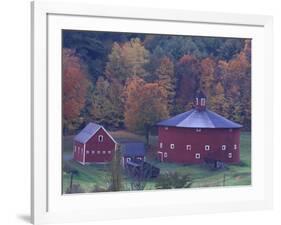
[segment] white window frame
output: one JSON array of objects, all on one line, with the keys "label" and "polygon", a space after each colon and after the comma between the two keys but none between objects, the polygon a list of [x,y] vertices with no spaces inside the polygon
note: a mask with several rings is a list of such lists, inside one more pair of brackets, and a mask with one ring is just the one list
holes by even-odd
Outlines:
[{"label": "white window frame", "polygon": [[210,149],[210,145],[205,145],[205,151],[209,151]]},{"label": "white window frame", "polygon": [[199,103],[199,100],[197,96],[196,98],[196,105],[200,104]]},{"label": "white window frame", "polygon": [[228,154],[228,158],[232,158],[233,156],[231,152],[229,153]]},{"label": "white window frame", "polygon": [[103,142],[104,137],[102,136],[104,135],[98,135],[98,142]]},{"label": "white window frame", "polygon": [[170,144],[170,149],[173,149],[171,150],[175,149],[175,144]]},{"label": "white window frame", "polygon": [[163,128],[166,130],[168,130],[168,127]]},{"label": "white window frame", "polygon": [[106,154],[106,151],[102,151],[102,154]]},{"label": "white window frame", "polygon": [[76,152],[77,149],[75,148],[77,148],[75,144],[74,148],[74,152]]},{"label": "white window frame", "polygon": [[90,152],[88,149],[86,152],[87,155],[91,153]]},{"label": "white window frame", "polygon": [[111,151],[107,151],[108,154],[111,154]]},{"label": "white window frame", "polygon": [[225,151],[226,149],[226,145],[222,145],[221,148],[221,150]]},{"label": "white window frame", "polygon": [[130,156],[129,158],[128,156],[126,159],[126,162],[130,162],[131,160]]},{"label": "white window frame", "polygon": [[159,147],[161,150],[163,147],[163,142],[160,142]]},{"label": "white window frame", "polygon": [[237,144],[234,144],[234,150],[237,150],[238,148]]},{"label": "white window frame", "polygon": [[95,154],[95,151],[93,150],[90,152],[93,154]]},{"label": "white window frame", "polygon": [[164,158],[166,158],[168,157],[168,153],[166,152],[164,152],[164,156],[163,154]]},{"label": "white window frame", "polygon": [[203,130],[200,128],[196,128],[196,132],[201,132]]},{"label": "white window frame", "polygon": [[98,151],[97,150],[97,154],[100,154],[102,152]]},{"label": "white window frame", "polygon": [[206,99],[205,98],[201,98],[201,106],[205,106],[206,102]]},{"label": "white window frame", "polygon": [[186,150],[191,151],[191,145],[186,145]]},{"label": "white window frame", "polygon": [[196,153],[195,155],[195,159],[200,159],[201,158],[201,154],[200,153]]}]

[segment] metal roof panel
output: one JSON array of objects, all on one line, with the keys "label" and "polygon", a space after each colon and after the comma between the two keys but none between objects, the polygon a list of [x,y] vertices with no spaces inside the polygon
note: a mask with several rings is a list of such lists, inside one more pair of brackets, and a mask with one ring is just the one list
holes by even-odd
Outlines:
[{"label": "metal roof panel", "polygon": [[196,128],[240,128],[243,126],[239,124],[229,120],[218,114],[209,110],[197,111],[199,110],[193,109],[191,110],[177,115],[173,117],[166,120],[161,121],[156,125],[163,126],[173,126],[177,127]]},{"label": "metal roof panel", "polygon": [[102,126],[95,123],[89,123],[86,127],[81,130],[74,138],[74,140],[84,144],[85,143],[99,130]]}]

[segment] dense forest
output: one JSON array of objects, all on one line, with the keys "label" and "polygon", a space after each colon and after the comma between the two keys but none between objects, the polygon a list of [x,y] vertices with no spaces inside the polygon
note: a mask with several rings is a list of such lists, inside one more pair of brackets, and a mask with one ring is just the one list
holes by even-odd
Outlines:
[{"label": "dense forest", "polygon": [[192,108],[192,100],[195,93],[198,89],[203,90],[207,97],[207,104],[208,108],[232,120],[242,124],[245,130],[251,130],[251,40],[247,39],[166,35],[106,32],[79,31],[64,30],[62,34],[63,44],[62,57],[63,75],[63,131],[65,135],[75,133],[91,120],[103,125],[109,129],[127,129],[134,132],[145,133],[158,121],[183,112]]}]

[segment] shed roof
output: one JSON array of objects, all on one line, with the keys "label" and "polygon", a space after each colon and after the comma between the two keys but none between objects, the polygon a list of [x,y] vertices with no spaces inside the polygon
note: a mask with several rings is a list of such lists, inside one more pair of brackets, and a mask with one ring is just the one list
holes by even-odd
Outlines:
[{"label": "shed roof", "polygon": [[112,137],[104,128],[104,127],[98,124],[91,122],[87,125],[87,126],[80,131],[74,138],[74,140],[84,144],[85,143],[101,128],[105,131],[112,140],[116,143],[116,142]]},{"label": "shed roof", "polygon": [[138,142],[133,142],[131,143],[122,143],[121,146],[122,155],[126,157],[145,156],[145,150],[144,143]]},{"label": "shed roof", "polygon": [[157,124],[159,126],[170,126],[188,128],[240,128],[243,126],[239,124],[227,119],[220,115],[207,109],[202,111],[199,111],[195,109],[192,109],[192,110],[179,114],[173,117],[166,120],[162,121]]}]

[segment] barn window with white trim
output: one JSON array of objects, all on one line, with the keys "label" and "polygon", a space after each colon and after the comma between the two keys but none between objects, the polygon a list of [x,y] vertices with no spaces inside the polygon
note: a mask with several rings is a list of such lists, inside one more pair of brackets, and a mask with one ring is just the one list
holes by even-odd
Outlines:
[{"label": "barn window with white trim", "polygon": [[103,142],[103,135],[99,135],[98,137],[98,141],[101,142]]},{"label": "barn window with white trim", "polygon": [[200,153],[196,153],[195,156],[196,159],[200,159]]},{"label": "barn window with white trim", "polygon": [[226,150],[226,145],[222,145],[222,149],[221,147],[222,150]]},{"label": "barn window with white trim", "polygon": [[234,145],[234,150],[238,149],[237,148],[237,145],[235,143]]},{"label": "barn window with white trim", "polygon": [[232,158],[232,153],[228,153],[228,158]]},{"label": "barn window with white trim", "polygon": [[205,106],[205,98],[201,98],[201,106]]},{"label": "barn window with white trim", "polygon": [[159,147],[162,148],[163,148],[163,144],[164,143],[160,142]]},{"label": "barn window with white trim", "polygon": [[196,132],[201,132],[202,131],[201,128],[196,128]]},{"label": "barn window with white trim", "polygon": [[205,145],[205,150],[208,151],[210,150],[210,145]]},{"label": "barn window with white trim", "polygon": [[186,150],[191,151],[191,145],[186,145]]},{"label": "barn window with white trim", "polygon": [[174,149],[175,147],[175,145],[174,144],[170,144],[170,149]]},{"label": "barn window with white trim", "polygon": [[164,158],[167,158],[168,156],[167,152],[164,152]]}]

